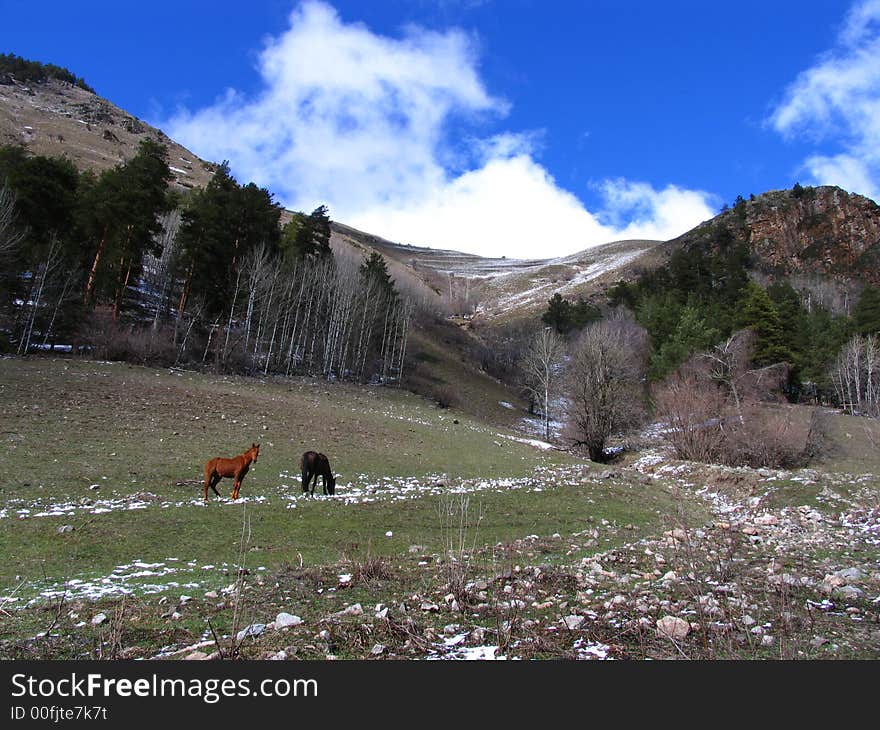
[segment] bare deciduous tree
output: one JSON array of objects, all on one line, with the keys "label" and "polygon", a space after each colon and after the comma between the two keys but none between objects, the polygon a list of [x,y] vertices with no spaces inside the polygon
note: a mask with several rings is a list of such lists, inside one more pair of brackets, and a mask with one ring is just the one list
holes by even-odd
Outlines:
[{"label": "bare deciduous tree", "polygon": [[575,445],[586,447],[591,460],[604,462],[606,441],[613,434],[631,429],[640,423],[644,414],[644,379],[647,367],[648,340],[646,331],[630,319],[619,317],[598,322],[585,329],[576,342],[568,368],[566,391],[569,400],[566,433]]},{"label": "bare deciduous tree", "polygon": [[851,414],[858,413],[880,418],[880,343],[875,335],[856,336],[850,339],[842,349],[832,369],[831,376],[839,402],[844,409]]},{"label": "bare deciduous tree", "polygon": [[550,327],[545,327],[536,333],[530,341],[520,363],[525,389],[532,401],[540,404],[545,439],[549,440],[551,436],[550,423],[551,419],[550,404],[561,375],[562,358],[565,350],[564,340]]}]

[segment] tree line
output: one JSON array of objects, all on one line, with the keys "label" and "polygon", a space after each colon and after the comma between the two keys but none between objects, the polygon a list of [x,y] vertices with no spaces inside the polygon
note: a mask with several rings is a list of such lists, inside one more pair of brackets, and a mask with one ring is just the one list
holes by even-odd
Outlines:
[{"label": "tree line", "polygon": [[531,334],[509,333],[520,342],[510,372],[542,420],[545,438],[556,437],[587,450],[592,459],[603,460],[607,438],[640,422],[652,409],[655,417],[673,424],[669,433],[678,435],[676,447],[682,457],[750,464],[792,464],[807,445],[804,432],[772,419],[760,404],[782,397],[790,401],[835,404],[854,414],[880,416],[880,289],[869,284],[839,297],[825,281],[765,281],[753,267],[748,248],[719,225],[713,246],[676,250],[666,265],[644,273],[632,282],[620,282],[609,290],[609,307],[603,312],[583,301],[569,302],[556,293],[548,302],[540,327]]},{"label": "tree line", "polygon": [[217,369],[247,372],[320,375],[329,378],[398,381],[401,376],[414,304],[396,288],[381,254],[358,260],[357,255],[334,254],[330,246],[330,218],[326,205],[306,213],[286,214],[266,188],[236,182],[224,161],[205,188],[181,196],[168,188],[171,177],[165,146],[147,138],[129,161],[101,173],[78,172],[68,159],[29,155],[20,147],[0,147],[0,350],[22,354],[61,345],[103,357],[166,364],[192,363]]},{"label": "tree line", "polygon": [[87,84],[83,78],[77,76],[65,67],[25,59],[13,53],[1,53],[0,58],[0,74],[10,74],[17,80],[23,82],[44,83],[51,77],[79,87],[94,94],[93,88]]}]

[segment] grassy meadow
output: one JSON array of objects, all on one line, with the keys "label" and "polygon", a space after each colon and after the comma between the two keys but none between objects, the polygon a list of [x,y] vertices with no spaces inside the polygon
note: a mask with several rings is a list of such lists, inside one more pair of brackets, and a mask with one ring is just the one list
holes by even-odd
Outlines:
[{"label": "grassy meadow", "polygon": [[[679,551],[681,530],[704,542],[727,539],[711,503],[693,493],[714,483],[704,472],[690,477],[642,468],[636,453],[607,468],[540,445],[515,432],[396,389],[335,384],[309,379],[259,380],[82,360],[0,358],[0,404],[5,415],[0,450],[5,476],[0,493],[0,656],[7,658],[101,658],[179,656],[188,651],[249,658],[424,656],[447,651],[443,636],[475,625],[466,643],[485,642],[523,656],[581,658],[586,637],[623,656],[669,656],[670,647],[652,628],[633,632],[616,620],[578,635],[571,614],[591,621],[606,601],[636,600],[642,585],[657,589],[676,560],[697,559]],[[766,505],[783,509],[828,493],[825,475],[810,481],[790,474],[736,476],[716,485],[727,501],[763,493]],[[210,457],[241,454],[253,441],[261,444],[260,457],[244,480],[239,501],[230,501],[231,480],[223,479],[207,505],[202,500],[202,466]],[[831,449],[827,469],[866,471],[875,457],[865,449],[877,435],[855,419],[837,435],[846,448]],[[335,497],[301,495],[299,457],[308,448],[326,452],[338,479]],[[281,610],[303,619],[295,628],[236,640],[236,633],[249,624],[270,624]],[[846,498],[876,501],[877,480],[870,476],[851,486]],[[750,553],[764,546],[751,542],[735,564],[746,571],[764,559]],[[718,561],[720,544],[706,550],[707,567]],[[673,610],[661,600],[646,614]],[[732,643],[725,655],[740,655]]]}]

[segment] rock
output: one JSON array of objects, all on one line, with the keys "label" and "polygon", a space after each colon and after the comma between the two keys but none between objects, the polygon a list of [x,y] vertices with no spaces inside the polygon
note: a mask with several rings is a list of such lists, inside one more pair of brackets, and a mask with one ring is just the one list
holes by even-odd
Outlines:
[{"label": "rock", "polygon": [[193,599],[191,598],[193,597],[186,595],[181,595],[178,600],[179,605],[184,605]]},{"label": "rock", "polygon": [[184,660],[190,660],[188,661],[199,660],[207,660],[210,656],[206,653],[201,651],[195,651],[184,657]]},{"label": "rock", "polygon": [[363,614],[363,609],[361,603],[355,603],[338,612],[337,615],[353,615],[355,616]]},{"label": "rock", "polygon": [[829,643],[827,639],[821,636],[816,636],[810,641],[810,645],[812,649],[817,649],[826,644]]},{"label": "rock", "polygon": [[770,526],[777,525],[779,521],[775,515],[769,514],[765,514],[758,517],[754,520],[755,524],[766,526]]},{"label": "rock", "polygon": [[218,593],[215,591],[209,591],[204,594],[204,598],[215,599],[218,597]]},{"label": "rock", "polygon": [[678,579],[678,577],[675,571],[669,571],[663,575],[661,579],[663,581],[674,581]]},{"label": "rock", "polygon": [[268,660],[275,661],[282,661],[288,659],[288,653],[282,649],[268,657]]},{"label": "rock", "polygon": [[583,625],[585,621],[585,617],[578,615],[571,615],[563,617],[562,621],[568,629],[573,631],[579,629]]},{"label": "rock", "polygon": [[859,568],[853,567],[838,571],[834,575],[839,578],[844,582],[849,583],[849,582],[862,580],[864,576],[863,572]]},{"label": "rock", "polygon": [[381,655],[385,650],[385,645],[376,643],[371,650],[371,654],[375,656]]},{"label": "rock", "polygon": [[838,574],[826,574],[822,582],[834,588],[839,587],[845,584],[846,580]]},{"label": "rock", "polygon": [[281,629],[299,625],[304,621],[298,616],[286,612],[282,612],[277,615],[275,622],[275,629]]},{"label": "rock", "polygon": [[849,585],[845,585],[835,589],[835,593],[846,599],[856,599],[864,596],[864,592],[856,586]]},{"label": "rock", "polygon": [[375,613],[375,618],[380,619],[384,619],[387,617],[388,613],[388,608],[389,607],[385,606],[383,608]]},{"label": "rock", "polygon": [[745,626],[751,626],[756,623],[755,619],[750,615],[744,615],[742,618],[742,624]]},{"label": "rock", "polygon": [[682,619],[674,616],[665,616],[657,621],[656,626],[658,636],[673,640],[680,640],[685,638],[690,631],[690,625]]},{"label": "rock", "polygon": [[58,527],[56,531],[59,534],[64,534],[69,533],[74,531],[74,527],[71,525],[63,525]]},{"label": "rock", "polygon": [[96,626],[105,623],[107,620],[107,615],[104,613],[99,613],[93,616],[91,620],[91,624]]},{"label": "rock", "polygon": [[756,527],[750,525],[746,525],[748,526],[743,527],[741,531],[745,534],[750,536],[757,535],[758,531]]},{"label": "rock", "polygon": [[774,642],[774,636],[767,634],[761,637],[761,646],[768,647],[773,646]]},{"label": "rock", "polygon": [[239,642],[243,641],[248,636],[256,637],[262,634],[266,629],[266,624],[258,623],[254,623],[238,632],[235,639]]},{"label": "rock", "polygon": [[439,611],[439,607],[436,603],[425,601],[420,604],[420,610],[428,612],[435,612]]}]

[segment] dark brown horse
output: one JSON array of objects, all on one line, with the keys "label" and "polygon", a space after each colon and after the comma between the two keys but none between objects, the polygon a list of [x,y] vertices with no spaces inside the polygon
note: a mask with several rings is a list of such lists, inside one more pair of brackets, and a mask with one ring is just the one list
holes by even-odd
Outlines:
[{"label": "dark brown horse", "polygon": [[332,473],[329,461],[326,455],[312,451],[308,451],[303,454],[301,461],[302,479],[302,490],[304,494],[309,492],[309,483],[312,482],[311,490],[310,494],[314,495],[314,489],[317,484],[319,474],[322,478],[323,493],[326,495],[334,495],[336,482]]},{"label": "dark brown horse", "polygon": [[215,457],[206,463],[204,469],[205,473],[204,496],[205,501],[208,502],[208,492],[209,486],[219,498],[221,496],[215,487],[222,477],[234,477],[234,483],[231,495],[233,500],[237,500],[242,481],[249,470],[251,463],[256,463],[259,453],[260,445],[254,443],[249,449],[239,456],[232,458]]}]

